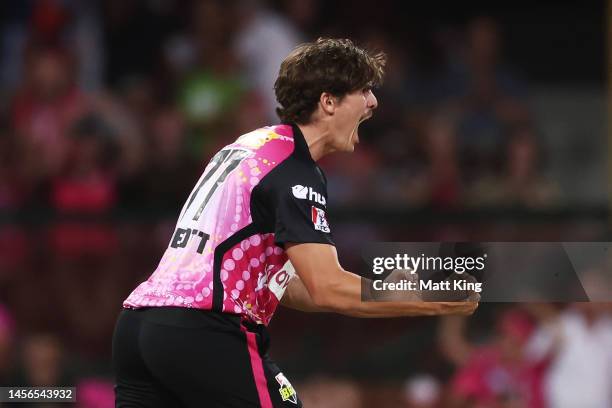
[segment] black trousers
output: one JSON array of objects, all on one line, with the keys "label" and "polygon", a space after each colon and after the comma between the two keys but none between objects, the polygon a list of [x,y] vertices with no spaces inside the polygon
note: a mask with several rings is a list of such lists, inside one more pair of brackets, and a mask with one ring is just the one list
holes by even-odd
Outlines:
[{"label": "black trousers", "polygon": [[113,365],[116,377],[115,394],[117,408],[132,407],[222,407],[233,408],[262,407],[301,407],[302,405],[290,383],[268,356],[269,337],[264,326],[242,322],[239,316],[178,307],[153,307],[132,310],[124,308],[119,315],[113,338]]}]

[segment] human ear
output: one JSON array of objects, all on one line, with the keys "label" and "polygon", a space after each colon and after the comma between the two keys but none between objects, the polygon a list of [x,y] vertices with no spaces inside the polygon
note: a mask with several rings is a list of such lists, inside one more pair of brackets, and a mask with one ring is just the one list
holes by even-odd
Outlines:
[{"label": "human ear", "polygon": [[337,105],[337,98],[335,97],[331,94],[327,92],[323,92],[320,97],[320,101],[319,102],[323,111],[329,115],[333,115],[336,109]]}]

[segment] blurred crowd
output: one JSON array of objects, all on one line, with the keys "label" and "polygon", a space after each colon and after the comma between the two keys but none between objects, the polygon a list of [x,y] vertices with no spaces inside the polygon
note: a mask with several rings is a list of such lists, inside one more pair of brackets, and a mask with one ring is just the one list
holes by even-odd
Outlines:
[{"label": "blurred crowd", "polygon": [[[395,35],[381,25],[354,28],[350,20],[330,21],[322,17],[327,3],[321,0],[231,1],[116,0],[100,1],[58,0],[24,0],[3,3],[0,48],[0,385],[78,385],[82,407],[112,407],[109,356],[113,326],[120,304],[132,288],[153,270],[168,240],[180,206],[213,153],[243,133],[264,125],[277,123],[273,85],[280,62],[298,43],[322,36],[350,36],[355,42],[388,53],[389,61],[384,85],[376,91],[380,108],[360,131],[361,144],[353,154],[324,158],[331,204],[338,207],[423,208],[449,210],[492,207],[542,209],[564,204],[558,184],[546,176],[546,148],[531,105],[528,83],[505,58],[503,29],[493,17],[475,16],[458,25],[433,29],[427,39],[427,52],[411,38]],[[438,361],[428,373],[416,373],[404,384],[356,380],[351,376],[303,376],[296,388],[307,406],[334,407],[404,406],[418,408],[450,406],[503,407],[542,407],[543,401],[560,401],[557,407],[572,407],[567,384],[592,388],[593,407],[612,406],[612,402],[596,392],[610,389],[612,382],[596,353],[609,356],[611,323],[602,308],[583,305],[564,307],[543,304],[538,308],[486,308],[499,324],[480,322],[478,339],[466,338],[464,320],[440,320]],[[373,241],[380,236],[354,225],[338,232],[347,248],[366,235]],[[273,329],[289,344],[306,344],[283,318]],[[591,358],[598,371],[585,374],[580,358]],[[351,335],[365,327],[348,323]],[[124,214],[130,223],[117,223],[116,214]],[[338,320],[322,320],[321,331]],[[393,13],[393,6],[385,2],[381,7]],[[487,327],[497,327],[494,338]]]},{"label": "blurred crowd", "polygon": [[[321,1],[279,1],[271,5],[255,0],[174,2],[170,1],[110,1],[101,3],[60,0],[9,2],[2,38],[0,114],[1,155],[0,209],[42,207],[62,211],[106,212],[117,208],[175,210],[214,151],[246,131],[277,122],[273,86],[280,62],[300,42],[313,39],[315,35],[352,35],[336,26],[320,27]],[[458,28],[434,31],[427,64],[408,40],[373,26],[354,34],[354,41],[390,55],[386,83],[376,91],[381,104],[374,120],[363,126],[364,144],[355,154],[330,158],[323,163],[329,173],[331,200],[338,205],[360,204],[367,198],[369,203],[405,207],[454,208],[495,205],[540,208],[558,204],[560,194],[554,183],[544,177],[545,153],[530,105],[527,85],[505,61],[501,28],[493,18],[475,17]]]},{"label": "blurred crowd", "polygon": [[[297,388],[306,406],[326,408],[404,407],[409,408],[601,408],[612,406],[612,304],[594,303],[555,304],[532,303],[518,306],[504,305],[496,308],[486,305],[488,318],[445,317],[440,319],[432,341],[436,343],[427,357],[412,361],[398,360],[395,365],[403,365],[406,371],[413,371],[404,382],[399,381],[388,383],[378,380],[375,374],[365,380],[355,380],[345,375],[311,377]],[[410,342],[403,342],[403,347],[410,347]]]}]

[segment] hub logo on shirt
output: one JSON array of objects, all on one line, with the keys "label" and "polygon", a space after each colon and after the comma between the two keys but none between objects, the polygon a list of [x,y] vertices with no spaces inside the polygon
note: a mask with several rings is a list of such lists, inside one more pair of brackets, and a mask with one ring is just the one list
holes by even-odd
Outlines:
[{"label": "hub logo on shirt", "polygon": [[325,197],[321,194],[317,192],[310,187],[300,185],[296,185],[292,187],[292,192],[294,196],[299,199],[307,199],[318,203],[324,206],[326,205],[326,201]]},{"label": "hub logo on shirt", "polygon": [[312,205],[311,210],[312,221],[315,229],[326,233],[330,233],[330,230],[328,222],[326,218],[325,211]]}]

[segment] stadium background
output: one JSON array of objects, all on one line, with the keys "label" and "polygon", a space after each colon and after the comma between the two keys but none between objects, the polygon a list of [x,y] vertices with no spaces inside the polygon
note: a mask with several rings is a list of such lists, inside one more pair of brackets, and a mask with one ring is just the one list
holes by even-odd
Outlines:
[{"label": "stadium background", "polygon": [[[492,4],[444,5],[428,2],[288,0],[259,1],[107,0],[10,0],[0,4],[0,385],[77,385],[81,407],[111,407],[110,337],[121,302],[135,285],[151,273],[168,242],[179,208],[213,151],[247,130],[275,122],[272,85],[279,62],[296,43],[323,35],[347,37],[389,53],[387,82],[376,92],[380,106],[373,119],[362,126],[361,143],[353,155],[336,155],[323,160],[328,177],[332,227],[343,265],[356,270],[364,241],[610,241],[607,130],[606,6],[603,2],[499,1]],[[607,305],[523,304],[483,304],[473,318],[361,320],[331,315],[307,315],[282,309],[271,322],[272,352],[309,407],[519,407],[572,406],[572,398],[594,395],[596,407],[611,406],[612,370],[597,365],[611,354]],[[558,347],[534,346],[550,327],[570,321],[591,323],[574,326],[573,339]],[[568,371],[563,359],[582,362]]]}]

